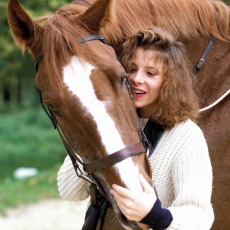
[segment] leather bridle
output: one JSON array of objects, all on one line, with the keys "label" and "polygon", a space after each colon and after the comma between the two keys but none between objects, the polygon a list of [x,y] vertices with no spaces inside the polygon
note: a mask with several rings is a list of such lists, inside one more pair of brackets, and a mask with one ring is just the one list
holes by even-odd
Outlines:
[{"label": "leather bridle", "polygon": [[[199,61],[197,63],[193,71],[194,76],[196,73],[197,75],[197,73],[202,67],[209,52],[210,51],[215,39],[215,37],[213,36],[211,36],[207,46]],[[222,101],[224,99],[230,94],[230,89],[228,89],[223,95],[211,104],[201,109],[199,109],[199,112],[203,112],[208,110],[212,108]]]},{"label": "leather bridle", "polygon": [[[44,104],[41,92],[39,89],[40,101],[43,109],[50,119],[54,127],[58,132],[71,160],[74,167],[76,173],[78,177],[82,178],[92,184],[92,183],[96,185],[102,194],[108,199],[104,191],[100,185],[93,176],[93,174],[101,170],[109,167],[127,158],[146,152],[146,150],[141,142],[135,143],[124,148],[116,152],[102,158],[92,161],[88,163],[84,163],[82,159],[75,153],[65,138],[59,126],[56,118],[52,110],[49,106]],[[83,38],[77,39],[78,43],[82,43],[88,41],[95,40],[99,40],[106,44],[103,35],[91,35]],[[127,77],[124,77],[123,80],[129,92],[131,99],[132,97],[131,88]],[[35,60],[36,71],[38,71],[38,64],[43,58],[43,54],[40,54]],[[86,173],[87,174],[83,173],[78,164],[81,164]],[[139,129],[139,135],[143,136],[144,134]],[[146,142],[146,138],[144,141]]]},{"label": "leather bridle", "polygon": [[203,54],[202,55],[202,56],[198,62],[197,63],[194,69],[193,68],[193,72],[194,76],[197,72],[199,72],[202,67],[209,52],[212,46],[215,39],[215,37],[211,36],[208,44]]}]

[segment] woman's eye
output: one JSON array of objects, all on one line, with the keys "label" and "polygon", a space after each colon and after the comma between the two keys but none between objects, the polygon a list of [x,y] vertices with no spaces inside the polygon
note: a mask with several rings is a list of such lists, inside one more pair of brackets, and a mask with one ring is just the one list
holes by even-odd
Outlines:
[{"label": "woman's eye", "polygon": [[153,76],[158,75],[156,73],[152,72],[148,72],[146,73],[150,76]]}]

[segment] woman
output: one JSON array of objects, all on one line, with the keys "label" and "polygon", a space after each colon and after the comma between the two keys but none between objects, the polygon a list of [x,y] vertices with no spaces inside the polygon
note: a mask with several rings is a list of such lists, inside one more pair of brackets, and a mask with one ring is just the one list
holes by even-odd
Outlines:
[{"label": "woman", "polygon": [[[111,192],[119,207],[125,216],[130,220],[137,221],[143,229],[151,228],[155,230],[166,229],[190,229],[195,230],[202,229],[207,230],[211,228],[214,219],[212,206],[210,202],[212,187],[212,170],[206,142],[202,132],[195,122],[198,116],[198,102],[192,87],[190,69],[185,54],[183,45],[170,35],[158,28],[153,27],[146,30],[142,30],[128,39],[123,46],[123,53],[120,59],[125,68],[129,78],[134,96],[133,102],[137,109],[137,113],[144,127],[151,146],[149,151],[149,155],[156,192],[145,180],[141,174],[139,178],[143,188],[142,194],[136,194],[136,193],[117,185],[112,186]],[[66,160],[60,170],[58,176],[58,185],[61,196],[65,199],[87,198],[88,194],[86,189],[74,193],[71,185],[74,181],[66,181],[66,178],[70,178]],[[77,183],[83,183],[79,179]]]}]

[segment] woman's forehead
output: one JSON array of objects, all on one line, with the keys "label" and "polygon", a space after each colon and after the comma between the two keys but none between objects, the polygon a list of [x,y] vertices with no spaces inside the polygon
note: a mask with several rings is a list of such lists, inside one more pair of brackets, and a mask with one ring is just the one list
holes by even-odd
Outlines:
[{"label": "woman's forehead", "polygon": [[157,51],[156,51],[152,49],[143,49],[142,47],[138,47],[135,52],[134,55],[132,62],[134,64],[139,64],[141,63],[145,65],[146,67],[151,68],[155,68],[159,69],[164,64],[160,61],[159,61],[157,57],[159,56]]}]

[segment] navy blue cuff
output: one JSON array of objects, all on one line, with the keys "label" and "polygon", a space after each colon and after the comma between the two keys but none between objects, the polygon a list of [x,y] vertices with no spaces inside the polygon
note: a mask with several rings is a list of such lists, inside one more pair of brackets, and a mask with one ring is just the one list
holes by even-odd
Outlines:
[{"label": "navy blue cuff", "polygon": [[161,202],[158,197],[153,207],[150,211],[150,212],[139,222],[147,225],[154,230],[163,230],[167,228],[171,223],[173,219],[171,212],[167,209],[161,207]]}]

